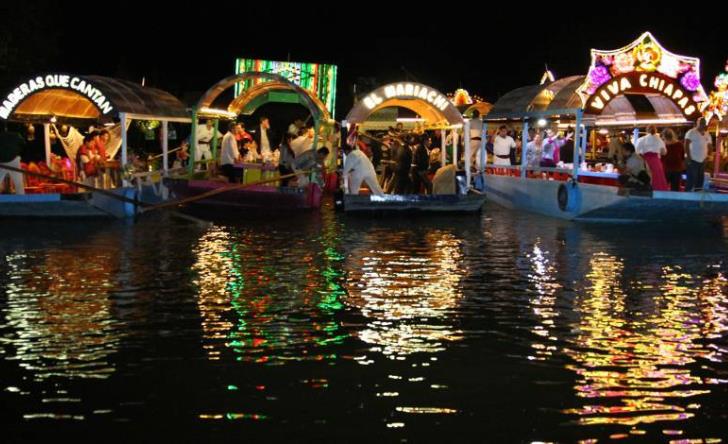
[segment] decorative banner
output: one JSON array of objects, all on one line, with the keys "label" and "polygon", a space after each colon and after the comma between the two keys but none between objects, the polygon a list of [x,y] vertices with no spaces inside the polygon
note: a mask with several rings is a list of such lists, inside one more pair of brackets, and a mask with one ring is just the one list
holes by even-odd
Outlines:
[{"label": "decorative banner", "polygon": [[81,78],[63,74],[50,74],[43,76],[39,76],[29,80],[21,84],[8,94],[0,106],[0,118],[7,119],[17,107],[21,103],[29,96],[40,91],[51,89],[65,89],[73,91],[85,96],[98,108],[102,115],[106,115],[113,111],[113,107],[103,93],[91,83]]},{"label": "decorative banner", "polygon": [[712,91],[708,100],[704,105],[703,110],[706,121],[709,122],[714,116],[721,122],[728,113],[728,60],[723,72],[717,76],[714,82],[714,86],[716,89]]},{"label": "decorative banner", "polygon": [[472,105],[474,102],[467,90],[461,88],[456,90],[454,94],[448,94],[449,100],[456,106]]},{"label": "decorative banner", "polygon": [[586,111],[592,113],[600,113],[614,97],[623,93],[657,93],[669,98],[679,107],[687,118],[694,117],[699,104],[708,100],[700,80],[700,59],[676,55],[663,48],[650,32],[646,32],[629,45],[615,51],[591,50],[592,61],[586,80],[577,90]]},{"label": "decorative banner", "polygon": [[[331,115],[335,113],[337,65],[309,63],[276,61],[238,58],[235,65],[235,73],[239,74],[247,72],[261,72],[277,74],[285,78],[296,85],[307,90],[319,99],[324,104]],[[258,84],[270,81],[262,78],[256,78],[243,81],[235,85],[235,97],[239,96],[242,92]]]}]

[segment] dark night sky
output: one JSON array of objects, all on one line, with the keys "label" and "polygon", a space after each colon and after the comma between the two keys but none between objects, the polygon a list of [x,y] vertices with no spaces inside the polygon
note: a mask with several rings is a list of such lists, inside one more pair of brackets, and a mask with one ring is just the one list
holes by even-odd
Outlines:
[{"label": "dark night sky", "polygon": [[[0,82],[3,92],[25,75],[48,71],[115,76],[139,82],[144,75],[149,84],[179,95],[204,90],[223,77],[232,74],[234,58],[239,56],[334,63],[339,65],[339,117],[350,107],[352,84],[362,77],[374,77],[377,84],[404,79],[417,80],[449,93],[460,85],[492,102],[510,89],[538,82],[546,62],[558,77],[587,72],[590,48],[614,49],[629,43],[647,29],[674,53],[701,57],[703,85],[710,90],[714,76],[721,70],[728,55],[728,6],[713,7],[710,2],[680,3],[681,9],[665,2],[599,2],[605,7],[598,11],[584,11],[582,2],[516,3],[507,8],[472,2],[451,2],[443,11],[430,6],[393,6],[395,2],[283,3],[263,1],[254,7],[237,2],[234,7],[222,2],[180,2],[161,5],[129,1],[100,4],[44,1],[27,2],[7,1],[0,8]],[[355,11],[343,10],[344,3],[357,7]]]}]

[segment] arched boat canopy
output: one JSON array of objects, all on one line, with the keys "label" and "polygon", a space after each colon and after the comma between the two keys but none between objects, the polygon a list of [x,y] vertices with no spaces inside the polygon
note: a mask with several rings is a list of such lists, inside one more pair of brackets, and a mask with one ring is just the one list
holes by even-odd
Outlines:
[{"label": "arched boat canopy", "polygon": [[244,72],[221,80],[213,86],[201,97],[196,106],[197,113],[201,116],[219,114],[212,108],[215,101],[222,93],[237,83],[250,79],[266,79],[267,81],[242,91],[240,95],[228,104],[225,111],[231,115],[250,114],[259,106],[272,100],[272,95],[282,92],[295,92],[298,99],[296,103],[299,103],[308,109],[315,121],[327,121],[331,119],[329,112],[321,101],[307,90],[291,82],[284,77],[276,74],[263,72]]},{"label": "arched boat canopy", "polygon": [[61,120],[87,120],[104,123],[117,120],[122,112],[130,118],[149,120],[170,120],[189,121],[189,114],[184,104],[178,99],[169,93],[159,89],[146,87],[125,80],[93,75],[48,74],[34,77],[19,85],[4,97],[0,109],[0,117],[7,120],[27,122],[45,122],[54,117]]},{"label": "arched boat canopy", "polygon": [[459,126],[464,124],[463,116],[447,97],[437,90],[426,85],[410,82],[399,82],[382,86],[366,95],[363,99],[356,103],[347,115],[346,122],[353,124],[359,124],[364,122],[374,113],[382,109],[392,107],[400,107],[408,109],[416,113],[430,125],[449,126]]}]

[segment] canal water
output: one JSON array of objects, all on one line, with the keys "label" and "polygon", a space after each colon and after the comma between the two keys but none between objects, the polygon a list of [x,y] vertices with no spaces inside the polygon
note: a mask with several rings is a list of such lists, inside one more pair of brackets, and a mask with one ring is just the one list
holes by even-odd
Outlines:
[{"label": "canal water", "polygon": [[259,215],[204,225],[162,214],[131,222],[2,222],[0,245],[0,411],[4,442],[67,438],[176,442],[273,440],[329,442],[371,441],[394,442],[452,441],[481,442],[726,442],[728,426],[728,223],[690,226],[656,225],[585,225],[514,212],[489,204],[482,216],[376,219],[346,217],[327,207],[313,214]]}]

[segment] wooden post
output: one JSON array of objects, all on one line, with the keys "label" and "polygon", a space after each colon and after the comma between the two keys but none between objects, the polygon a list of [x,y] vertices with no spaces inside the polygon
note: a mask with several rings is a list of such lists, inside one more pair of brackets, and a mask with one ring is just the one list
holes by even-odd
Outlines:
[{"label": "wooden post", "polygon": [[[123,178],[123,173],[128,162],[128,145],[127,122],[127,116],[125,112],[119,113],[121,129],[121,137],[122,141],[121,148],[121,166],[122,176]],[[121,181],[123,186],[128,186],[128,182],[125,178]]]},{"label": "wooden post", "polygon": [[578,179],[578,172],[580,167],[581,159],[582,130],[581,126],[583,114],[583,111],[580,109],[576,111],[575,128],[574,154],[573,163],[574,161],[573,168],[572,176],[575,181],[579,180]]},{"label": "wooden post", "polygon": [[51,161],[51,156],[50,133],[50,123],[43,123],[44,133],[44,138],[45,156],[45,160],[46,164],[50,169]]},{"label": "wooden post", "polygon": [[466,183],[468,187],[470,187],[471,181],[471,164],[472,158],[471,139],[470,130],[471,124],[470,119],[465,119],[463,128],[464,146],[464,165],[466,177]]},{"label": "wooden post", "polygon": [[442,128],[441,133],[441,166],[445,166],[446,164],[446,130]]},{"label": "wooden post", "polygon": [[212,158],[216,164],[218,159],[217,155],[218,145],[218,140],[217,135],[219,132],[219,119],[213,119],[213,134],[212,138],[210,142],[211,144],[211,148]]},{"label": "wooden post", "polygon": [[162,169],[165,176],[167,175],[168,171],[168,154],[169,150],[168,143],[168,121],[164,120],[161,122],[162,126],[161,130],[162,154]]},{"label": "wooden post", "polygon": [[198,122],[197,111],[193,110],[191,114],[191,121],[192,123],[190,137],[190,159],[188,163],[188,169],[190,174],[194,173],[196,155],[197,147],[197,130]]}]

